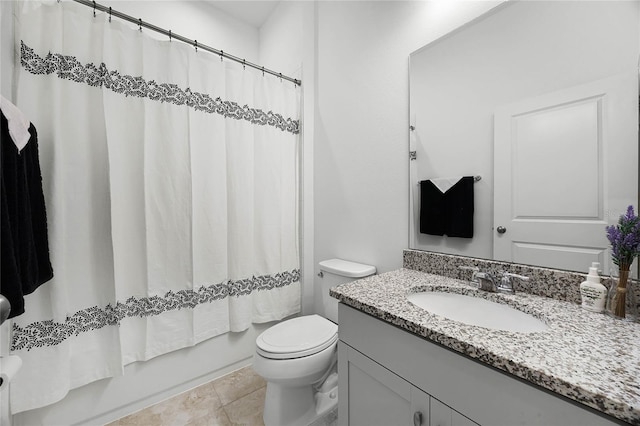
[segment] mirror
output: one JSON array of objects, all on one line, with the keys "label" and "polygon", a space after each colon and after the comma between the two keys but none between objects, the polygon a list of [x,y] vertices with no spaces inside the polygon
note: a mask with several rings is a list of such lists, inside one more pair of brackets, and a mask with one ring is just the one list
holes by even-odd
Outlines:
[{"label": "mirror", "polygon": [[[519,1],[505,3],[459,29],[410,54],[410,151],[416,155],[410,162],[410,248],[585,272],[592,261],[599,261],[607,274],[611,263],[604,226],[615,223],[630,204],[638,208],[638,111],[639,3],[623,1]],[[420,180],[478,175],[481,179],[473,185],[473,237],[467,238],[420,233],[421,196],[433,197],[421,189]],[[426,203],[434,206],[432,197]]]}]

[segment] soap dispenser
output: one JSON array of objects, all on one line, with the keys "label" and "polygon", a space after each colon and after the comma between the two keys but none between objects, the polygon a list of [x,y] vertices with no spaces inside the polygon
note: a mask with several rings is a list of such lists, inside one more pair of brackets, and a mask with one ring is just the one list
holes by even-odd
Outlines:
[{"label": "soap dispenser", "polygon": [[600,312],[604,311],[607,292],[607,288],[602,284],[598,271],[600,264],[593,261],[585,281],[580,284],[580,289],[582,301],[582,307],[583,309],[595,312]]}]

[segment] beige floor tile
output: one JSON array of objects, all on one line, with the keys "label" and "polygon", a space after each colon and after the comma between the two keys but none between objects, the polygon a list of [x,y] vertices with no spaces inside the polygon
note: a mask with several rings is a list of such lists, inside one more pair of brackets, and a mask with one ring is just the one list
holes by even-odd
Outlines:
[{"label": "beige floor tile", "polygon": [[[111,426],[137,426],[160,425],[184,425],[196,420],[208,417],[215,419],[215,412],[221,410],[222,404],[212,385],[212,382],[205,384],[154,405],[150,407],[120,419],[117,424],[111,424]],[[218,424],[222,425],[229,424],[224,411],[223,414],[227,423],[222,420],[218,423],[210,423],[213,425]]]},{"label": "beige floor tile", "polygon": [[[192,412],[189,407],[193,405],[197,405],[198,401],[191,397],[191,392],[186,392],[176,396],[153,406],[149,408],[154,414],[158,414],[160,417],[160,423],[154,423],[160,425],[184,425],[191,420],[207,413],[206,409],[195,410]],[[194,412],[199,413],[194,416]]]},{"label": "beige floor tile", "polygon": [[263,426],[262,416],[266,387],[266,382],[249,366],[228,375],[190,390],[113,422],[106,426],[168,426],[172,425],[207,426],[230,426],[234,425]]},{"label": "beige floor tile", "polygon": [[251,366],[248,366],[222,377],[214,381],[213,385],[223,405],[226,405],[255,391],[267,385],[265,380],[255,372]]},{"label": "beige floor tile", "polygon": [[158,425],[162,424],[161,414],[152,412],[151,408],[147,408],[120,419],[118,422],[118,426],[141,426]]},{"label": "beige floor tile", "polygon": [[200,418],[195,419],[189,422],[186,426],[232,426],[232,424],[223,408],[219,408],[219,409]]},{"label": "beige floor tile", "polygon": [[262,416],[265,397],[266,387],[263,387],[243,397],[224,406],[224,409],[233,425],[254,426],[264,426]]},{"label": "beige floor tile", "polygon": [[213,386],[213,382],[209,382],[182,394],[182,399],[180,403],[180,409],[190,412],[191,418],[195,419],[214,412],[222,407],[222,403]]}]

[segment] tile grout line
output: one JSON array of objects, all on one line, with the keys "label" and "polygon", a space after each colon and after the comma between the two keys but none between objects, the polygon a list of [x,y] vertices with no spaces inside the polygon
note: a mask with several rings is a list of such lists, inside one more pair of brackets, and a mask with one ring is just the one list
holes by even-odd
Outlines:
[{"label": "tile grout line", "polygon": [[258,388],[252,390],[246,394],[244,394],[231,401],[225,404],[221,402],[221,407],[225,407],[234,403],[252,394],[265,388],[266,388],[266,385],[265,385]]},{"label": "tile grout line", "polygon": [[[243,399],[248,398],[264,389],[266,393],[266,384],[254,390],[249,393],[234,400],[222,406],[223,409],[229,420],[232,425],[236,426],[241,424],[244,426],[251,426],[250,424],[238,423],[231,420],[236,417],[226,409],[231,409],[231,405]],[[263,425],[262,417],[263,413],[263,402],[258,410],[259,414],[260,421],[259,425]]]}]

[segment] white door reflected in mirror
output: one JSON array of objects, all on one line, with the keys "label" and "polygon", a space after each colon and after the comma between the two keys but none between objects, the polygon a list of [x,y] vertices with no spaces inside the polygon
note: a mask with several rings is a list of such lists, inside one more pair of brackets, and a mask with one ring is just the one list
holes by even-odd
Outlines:
[{"label": "white door reflected in mirror", "polygon": [[[634,119],[638,112],[628,106],[637,103],[637,76],[635,72],[620,75],[536,97],[522,100],[496,109],[494,132],[494,224],[501,224],[493,238],[494,259],[525,264],[543,265],[547,267],[580,271],[593,262],[600,262],[608,272],[610,259],[606,252],[609,244],[604,231],[608,223],[607,212],[626,210],[625,200],[619,197],[618,191],[628,185],[629,177],[637,175],[637,130]],[[510,233],[499,232],[507,226]]]}]

